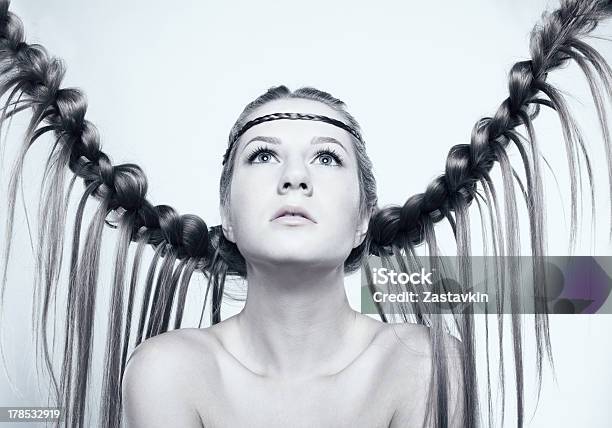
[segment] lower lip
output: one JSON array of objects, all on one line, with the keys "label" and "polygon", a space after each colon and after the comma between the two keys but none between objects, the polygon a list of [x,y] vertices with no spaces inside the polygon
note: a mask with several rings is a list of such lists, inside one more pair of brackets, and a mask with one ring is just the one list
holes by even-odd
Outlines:
[{"label": "lower lip", "polygon": [[309,224],[313,224],[314,223],[310,220],[304,217],[296,215],[294,216],[290,215],[286,215],[277,218],[273,221],[286,225],[291,226],[296,226]]}]

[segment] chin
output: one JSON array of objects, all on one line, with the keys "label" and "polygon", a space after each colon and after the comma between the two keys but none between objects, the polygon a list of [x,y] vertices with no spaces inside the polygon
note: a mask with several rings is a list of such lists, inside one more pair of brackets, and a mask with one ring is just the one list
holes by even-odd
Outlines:
[{"label": "chin", "polygon": [[345,255],[337,255],[326,253],[322,253],[321,249],[326,247],[319,247],[314,251],[309,251],[303,246],[294,246],[294,248],[276,248],[271,252],[256,258],[265,263],[273,266],[294,267],[298,269],[308,268],[331,269],[341,266],[346,258]]},{"label": "chin", "polygon": [[283,265],[308,266],[326,268],[332,268],[343,265],[352,248],[348,242],[343,245],[338,245],[347,239],[337,237],[330,233],[326,235],[304,229],[300,230],[292,230],[275,233],[266,232],[264,240],[249,239],[247,245],[238,246],[245,259],[250,259],[254,263],[262,263],[268,265]]}]

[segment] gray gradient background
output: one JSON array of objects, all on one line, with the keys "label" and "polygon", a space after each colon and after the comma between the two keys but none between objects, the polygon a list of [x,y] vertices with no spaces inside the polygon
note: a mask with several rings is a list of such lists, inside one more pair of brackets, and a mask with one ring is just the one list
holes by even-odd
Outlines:
[{"label": "gray gradient background", "polygon": [[[211,225],[218,224],[218,179],[228,131],[244,105],[271,86],[282,83],[294,88],[308,84],[326,90],[345,101],[361,124],[378,181],[380,205],[403,202],[408,196],[421,191],[442,170],[449,147],[468,140],[473,123],[480,117],[491,114],[507,94],[507,73],[512,63],[528,56],[528,33],[544,9],[558,2],[538,0],[478,0],[427,2],[387,1],[383,2],[319,1],[293,3],[268,1],[250,2],[147,1],[57,0],[49,1],[17,0],[12,7],[24,21],[29,43],[38,42],[66,61],[68,68],[63,85],[83,88],[89,99],[88,118],[99,127],[105,151],[114,163],[135,162],[142,166],[149,177],[149,199],[156,204],[170,204],[182,213],[197,213]],[[612,316],[553,316],[551,331],[556,361],[557,381],[547,369],[538,411],[529,423],[535,404],[535,364],[531,336],[526,339],[526,426],[540,427],[609,426],[612,415],[608,399],[612,376],[609,356],[612,352]],[[17,211],[16,235],[3,326],[8,368],[16,390],[10,387],[4,373],[0,371],[0,406],[44,405],[44,396],[37,390],[30,323],[32,256],[21,201]],[[549,79],[574,97],[572,107],[581,121],[592,150],[598,184],[598,232],[593,241],[588,234],[592,220],[586,215],[577,254],[612,254],[605,232],[608,208],[602,146],[595,125],[595,112],[589,101],[588,89],[574,65],[551,75]],[[567,254],[569,191],[558,193],[549,173],[546,178],[550,254]],[[569,189],[563,145],[557,119],[545,113],[536,122],[541,146],[557,173],[562,190]],[[23,191],[30,214],[35,213],[36,192],[49,140],[35,148],[27,158]],[[112,231],[106,231],[99,291],[100,300],[108,295],[113,249]],[[192,325],[198,318],[198,299],[204,281],[195,279],[186,318]],[[359,308],[359,273],[348,278],[346,284],[351,304]],[[612,63],[612,44],[594,40],[594,44]],[[99,376],[101,347],[95,348],[94,371]],[[225,305],[225,316],[240,310],[239,303]],[[440,228],[447,249],[452,247],[448,229]],[[597,34],[612,36],[610,22],[599,29]],[[100,327],[106,324],[106,312],[102,306],[97,319]],[[18,143],[14,137],[9,141],[8,160]],[[506,424],[512,427],[512,393]],[[8,176],[5,162],[1,179],[5,190]],[[484,354],[481,348],[477,357],[482,363]]]}]

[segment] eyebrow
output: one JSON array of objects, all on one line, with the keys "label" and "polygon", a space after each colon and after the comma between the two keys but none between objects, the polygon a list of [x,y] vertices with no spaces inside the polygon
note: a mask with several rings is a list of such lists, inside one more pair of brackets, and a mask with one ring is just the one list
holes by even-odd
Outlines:
[{"label": "eyebrow", "polygon": [[[341,142],[336,139],[332,137],[314,136],[311,141],[311,145],[320,144],[336,144],[340,146],[344,151],[348,153],[348,151]],[[282,144],[282,140],[276,137],[264,136],[255,136],[247,142],[244,146],[242,150],[243,152],[249,144],[256,141],[260,141],[272,144],[278,145]]]}]

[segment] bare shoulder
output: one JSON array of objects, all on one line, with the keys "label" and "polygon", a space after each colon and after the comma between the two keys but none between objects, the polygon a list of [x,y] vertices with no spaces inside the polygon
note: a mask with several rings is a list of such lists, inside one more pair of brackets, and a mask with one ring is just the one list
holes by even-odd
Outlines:
[{"label": "bare shoulder", "polygon": [[[428,403],[433,373],[441,356],[434,352],[432,346],[432,331],[430,327],[408,323],[387,324],[384,329],[391,347],[393,360],[388,363],[388,367],[392,367],[397,376],[393,385],[398,401],[396,412],[390,427],[421,426],[426,416],[427,409],[432,406]],[[444,333],[441,336],[445,357],[449,392],[450,426],[460,426],[462,387],[462,369],[461,364],[462,342],[450,334]],[[440,352],[439,346],[436,351]]]},{"label": "bare shoulder", "polygon": [[197,381],[209,365],[214,364],[214,358],[207,358],[212,352],[207,352],[207,348],[215,347],[213,340],[203,329],[183,329],[165,333],[148,339],[138,346],[131,355],[127,363],[122,383],[122,395],[124,416],[128,427],[155,427],[170,426],[201,427],[202,423],[194,403],[194,397],[202,394],[202,385]]},{"label": "bare shoulder", "polygon": [[[387,328],[395,337],[400,352],[406,352],[411,354],[432,358],[432,329],[425,325],[410,323],[395,323],[393,324],[387,324]],[[442,333],[441,341],[449,358],[455,359],[460,357],[462,345],[461,341],[452,335],[447,333]]]},{"label": "bare shoulder", "polygon": [[[148,339],[143,342],[134,350],[129,359],[126,369],[134,367],[140,368],[143,366],[147,367],[162,364],[166,367],[177,370],[188,372],[196,367],[200,366],[204,363],[212,361],[210,358],[202,358],[202,352],[213,351],[215,341],[214,336],[204,329],[189,328],[170,331]],[[197,364],[194,368],[190,363],[195,363],[197,360]]]}]

